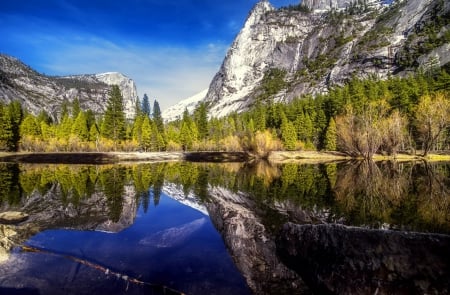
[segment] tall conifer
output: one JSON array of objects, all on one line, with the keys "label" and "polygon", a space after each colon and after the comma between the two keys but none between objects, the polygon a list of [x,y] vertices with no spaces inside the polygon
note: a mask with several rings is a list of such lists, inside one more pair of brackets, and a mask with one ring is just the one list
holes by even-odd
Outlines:
[{"label": "tall conifer", "polygon": [[116,145],[118,141],[125,139],[125,117],[123,105],[123,98],[119,88],[116,84],[112,88],[108,102],[107,108],[104,115],[104,119],[101,128],[101,135],[112,140],[113,140],[115,145]]}]

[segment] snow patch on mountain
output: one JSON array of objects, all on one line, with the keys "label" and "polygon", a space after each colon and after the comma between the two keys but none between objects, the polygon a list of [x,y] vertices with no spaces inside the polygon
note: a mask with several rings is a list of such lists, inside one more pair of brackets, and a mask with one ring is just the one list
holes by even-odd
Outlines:
[{"label": "snow patch on mountain", "polygon": [[162,116],[165,121],[169,122],[174,121],[178,119],[181,119],[186,108],[190,114],[191,113],[192,113],[197,105],[200,101],[203,101],[206,96],[208,89],[206,89],[188,98],[183,100],[176,104],[168,108],[162,112]]}]

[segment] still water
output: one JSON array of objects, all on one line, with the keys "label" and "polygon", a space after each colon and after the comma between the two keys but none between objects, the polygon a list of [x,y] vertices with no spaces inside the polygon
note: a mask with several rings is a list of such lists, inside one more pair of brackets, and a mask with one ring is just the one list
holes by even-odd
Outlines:
[{"label": "still water", "polygon": [[[428,293],[445,294],[449,289],[448,276],[449,272],[448,237],[450,230],[450,163],[381,163],[359,162],[351,163],[270,165],[266,163],[242,164],[196,164],[183,162],[130,165],[83,166],[79,165],[32,165],[0,164],[0,212],[21,211],[30,215],[27,220],[16,225],[1,225],[0,272],[0,294],[288,294],[305,294],[313,292],[350,293],[354,292],[372,294],[377,291],[405,293]],[[310,237],[309,226],[313,228],[316,245],[294,244],[303,249],[321,249],[319,253],[308,251],[308,257],[291,256],[284,240],[292,241],[291,233]],[[356,278],[357,287],[348,280],[358,264],[371,265],[369,274]],[[330,245],[337,241],[339,245],[349,245],[356,253],[319,248],[325,244]],[[331,264],[329,259],[322,268],[320,256],[325,252],[333,256],[337,266],[325,273]],[[412,257],[419,254],[427,257],[425,262]],[[371,253],[372,244],[377,257],[358,254]],[[334,279],[338,268],[343,281]],[[360,266],[360,272],[367,272],[366,267]],[[396,248],[402,249],[400,260]],[[327,233],[321,236],[322,225]],[[358,250],[357,245],[364,245],[364,249]],[[417,268],[418,276],[410,268]],[[299,257],[300,263],[291,264]],[[384,244],[376,245],[381,239]]]}]

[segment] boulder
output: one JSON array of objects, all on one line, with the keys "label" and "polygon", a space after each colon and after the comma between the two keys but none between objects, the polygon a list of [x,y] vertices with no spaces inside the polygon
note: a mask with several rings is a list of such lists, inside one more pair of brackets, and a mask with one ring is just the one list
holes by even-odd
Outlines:
[{"label": "boulder", "polygon": [[9,212],[4,212],[0,213],[0,223],[7,224],[17,224],[22,222],[28,219],[29,215],[23,212],[15,211],[7,211]]}]

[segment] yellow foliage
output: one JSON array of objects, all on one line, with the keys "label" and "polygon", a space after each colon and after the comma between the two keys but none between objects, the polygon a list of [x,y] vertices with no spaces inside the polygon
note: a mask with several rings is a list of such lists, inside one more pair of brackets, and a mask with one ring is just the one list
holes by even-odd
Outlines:
[{"label": "yellow foliage", "polygon": [[170,139],[166,146],[166,150],[170,152],[177,151],[182,151],[182,147],[181,144],[178,143],[171,140]]},{"label": "yellow foliage", "polygon": [[[283,144],[277,138],[276,139],[268,129],[264,131],[257,131],[254,136],[250,138],[249,145],[247,148],[257,156],[261,158],[267,158],[270,152],[276,150],[281,150]],[[248,144],[245,141],[244,144]]]},{"label": "yellow foliage", "polygon": [[222,149],[228,152],[233,151],[242,151],[241,141],[240,141],[239,137],[238,137],[234,135],[230,135],[220,140],[219,145],[221,148]]}]

